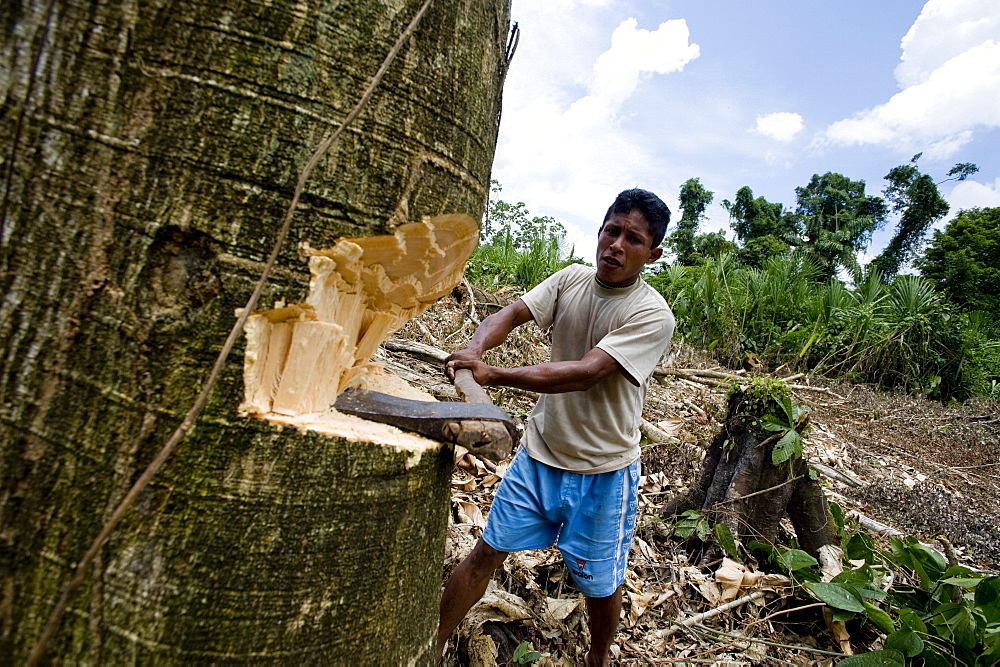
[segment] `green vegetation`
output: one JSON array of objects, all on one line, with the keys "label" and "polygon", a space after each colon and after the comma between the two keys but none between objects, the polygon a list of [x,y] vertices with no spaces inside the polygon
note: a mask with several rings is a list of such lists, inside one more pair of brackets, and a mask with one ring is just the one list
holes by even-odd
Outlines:
[{"label": "green vegetation", "polygon": [[800,549],[781,547],[751,541],[747,546],[757,559],[791,578],[800,596],[816,599],[829,607],[834,621],[869,623],[878,632],[886,636],[881,650],[860,654],[836,663],[843,666],[874,665],[993,665],[1000,661],[1000,576],[975,571],[960,565],[949,564],[943,554],[911,537],[891,538],[889,550],[878,548],[870,536],[845,525],[843,510],[835,504],[830,505],[842,541],[845,571],[825,582],[817,560]]},{"label": "green vegetation", "polygon": [[[679,189],[683,212],[665,243],[675,253],[673,263],[661,267],[646,280],[664,295],[677,317],[676,339],[712,351],[722,363],[735,367],[751,352],[768,367],[810,372],[909,391],[941,400],[964,400],[975,395],[1000,399],[1000,208],[964,211],[935,237],[916,264],[923,277],[897,274],[898,268],[915,257],[931,224],[948,211],[935,182],[916,167],[917,154],[909,164],[890,169],[883,198],[866,194],[865,184],[834,173],[815,175],[805,187],[797,188],[795,210],[756,196],[749,187],[740,188],[733,201],[723,200],[738,242],[728,241],[722,233],[698,234],[698,227],[715,195],[693,177]],[[500,200],[500,185],[494,181],[480,245],[469,264],[469,279],[485,289],[494,290],[509,284],[528,289],[567,264],[581,261],[565,249],[565,228],[553,218],[532,216],[523,203],[513,205]],[[890,210],[898,215],[897,231],[885,250],[866,268],[856,261],[875,231],[887,222]],[[944,180],[962,180],[977,170],[974,164],[957,164]]]},{"label": "green vegetation", "polygon": [[523,202],[511,205],[498,197],[503,188],[495,179],[491,184],[491,193],[480,234],[480,244],[468,262],[467,274],[470,280],[484,289],[495,290],[506,285],[516,285],[528,290],[568,264],[581,261],[573,256],[573,249],[565,250],[565,227],[549,216],[532,217]]},{"label": "green vegetation", "polygon": [[927,280],[916,276],[900,276],[892,283],[886,283],[877,272],[871,272],[853,289],[834,276],[821,282],[819,270],[803,256],[789,253],[769,258],[761,269],[740,265],[732,255],[723,255],[693,267],[672,266],[648,280],[669,300],[677,319],[677,335],[692,345],[713,350],[724,363],[737,366],[748,351],[772,368],[784,365],[789,369],[808,371],[910,390],[934,397],[963,399],[973,395],[990,395],[992,383],[1000,378],[1000,347],[994,322],[978,314],[966,312],[954,305]]},{"label": "green vegetation", "polygon": [[933,281],[936,288],[954,303],[967,309],[983,311],[995,320],[1000,318],[1000,208],[977,208],[960,212],[954,220],[950,221],[944,231],[935,231],[933,239],[923,257],[916,263],[923,276]]},{"label": "green vegetation", "polygon": [[966,567],[949,563],[943,554],[911,537],[892,538],[889,551],[879,549],[865,533],[846,531],[841,510],[834,505],[834,512],[842,538],[846,559],[864,565],[845,571],[827,583],[809,583],[805,586],[815,597],[830,607],[836,620],[865,619],[886,635],[883,650],[846,659],[838,665],[858,665],[875,658],[884,660],[881,664],[970,665],[994,665],[1000,658],[1000,577],[974,571]]},{"label": "green vegetation", "polygon": [[540,653],[532,650],[530,643],[525,641],[519,644],[515,650],[512,657],[513,662],[520,665],[529,665],[538,660],[543,656]]}]

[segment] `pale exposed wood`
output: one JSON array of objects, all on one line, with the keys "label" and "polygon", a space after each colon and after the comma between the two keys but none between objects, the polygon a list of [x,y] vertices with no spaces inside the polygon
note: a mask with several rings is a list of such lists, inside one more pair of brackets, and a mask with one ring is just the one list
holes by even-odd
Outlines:
[{"label": "pale exposed wood", "polygon": [[640,423],[640,433],[651,442],[673,442],[679,440],[675,437],[671,436],[655,425],[643,418]]},{"label": "pale exposed wood", "polygon": [[817,462],[810,461],[809,467],[824,476],[856,488],[867,486],[866,483],[846,473]]},{"label": "pale exposed wood", "polygon": [[735,372],[731,373],[706,369],[691,369],[679,368],[657,367],[653,373],[657,376],[676,376],[701,382],[700,378],[712,378],[728,380],[738,378],[742,376],[744,372]]},{"label": "pale exposed wood", "polygon": [[[305,303],[252,314],[245,355],[243,413],[265,416],[272,412],[292,417],[327,410],[342,390],[362,382],[372,367],[367,362],[379,344],[411,318],[421,312],[460,282],[466,261],[474,248],[479,229],[474,220],[466,215],[452,214],[402,226],[392,235],[339,240],[334,247],[326,250],[304,249],[310,256],[310,291]],[[291,328],[291,343],[285,341]]]}]

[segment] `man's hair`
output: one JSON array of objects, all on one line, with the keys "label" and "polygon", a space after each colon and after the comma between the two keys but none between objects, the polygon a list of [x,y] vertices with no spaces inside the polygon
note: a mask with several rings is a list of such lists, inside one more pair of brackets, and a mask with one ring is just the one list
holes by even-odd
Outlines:
[{"label": "man's hair", "polygon": [[607,211],[602,226],[614,214],[626,214],[633,210],[639,210],[646,219],[652,239],[652,248],[658,247],[663,241],[670,218],[670,211],[666,204],[656,195],[649,191],[637,188],[633,188],[620,192]]}]

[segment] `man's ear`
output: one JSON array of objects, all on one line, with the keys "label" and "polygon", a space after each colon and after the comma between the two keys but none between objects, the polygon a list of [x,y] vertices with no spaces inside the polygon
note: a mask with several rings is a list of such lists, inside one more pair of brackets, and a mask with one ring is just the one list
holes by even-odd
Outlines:
[{"label": "man's ear", "polygon": [[647,264],[652,263],[656,261],[661,258],[663,251],[663,247],[658,246],[652,249],[649,258],[646,262]]}]

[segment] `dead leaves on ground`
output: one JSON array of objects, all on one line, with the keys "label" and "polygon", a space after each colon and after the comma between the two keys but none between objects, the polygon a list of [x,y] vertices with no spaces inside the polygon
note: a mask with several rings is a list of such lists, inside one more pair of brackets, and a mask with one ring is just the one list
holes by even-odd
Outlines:
[{"label": "dead leaves on ground", "polygon": [[[707,655],[713,660],[724,657],[728,643],[700,633],[698,629],[673,627],[683,620],[754,592],[760,594],[751,602],[704,621],[724,631],[737,630],[766,615],[763,610],[782,603],[791,591],[786,578],[748,570],[743,564],[727,559],[715,573],[705,573],[693,566],[675,543],[663,539],[658,531],[648,530],[665,500],[680,489],[683,480],[661,471],[642,477],[640,487],[640,524],[633,546],[623,592],[621,627],[616,642],[618,665],[655,658]],[[579,664],[589,640],[584,597],[573,587],[557,548],[511,554],[483,597],[464,620],[458,631],[463,647],[463,658],[471,665],[494,665],[509,659],[498,644],[498,631],[487,630],[504,625],[506,634],[527,642],[543,656],[535,665]],[[448,572],[471,551],[484,528],[490,502],[508,466],[485,463],[458,447],[452,483],[452,520],[449,530],[446,568]]]}]

